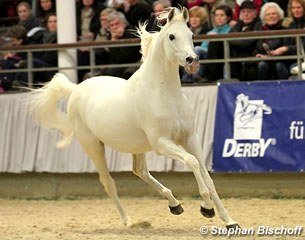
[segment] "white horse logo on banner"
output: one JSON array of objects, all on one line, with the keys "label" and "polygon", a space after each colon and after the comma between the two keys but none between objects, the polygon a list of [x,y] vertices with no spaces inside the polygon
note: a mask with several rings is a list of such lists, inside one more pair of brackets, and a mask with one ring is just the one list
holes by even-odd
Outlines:
[{"label": "white horse logo on banner", "polygon": [[260,139],[262,130],[263,114],[272,114],[272,109],[264,103],[264,100],[249,100],[249,97],[242,93],[236,97],[236,106],[234,116],[234,134],[233,138],[237,140],[241,140]]}]

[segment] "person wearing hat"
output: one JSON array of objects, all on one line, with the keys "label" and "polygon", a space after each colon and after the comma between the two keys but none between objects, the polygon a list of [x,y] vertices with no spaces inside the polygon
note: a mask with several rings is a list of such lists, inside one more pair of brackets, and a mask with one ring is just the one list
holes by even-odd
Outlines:
[{"label": "person wearing hat", "polygon": [[[242,3],[240,7],[240,15],[236,25],[231,28],[230,33],[260,31],[262,27],[262,23],[260,19],[255,5],[253,1],[249,1],[247,0]],[[247,61],[243,62],[239,62],[231,63],[231,77],[238,79],[241,81],[248,81],[257,80],[257,62],[252,62]],[[254,57],[254,50],[256,49],[257,39],[240,39],[238,40],[233,40],[229,41],[231,58],[235,58]]]},{"label": "person wearing hat", "polygon": [[[233,20],[237,21],[239,19],[240,11],[241,4],[245,1],[248,1],[246,0],[237,0],[235,3],[234,9]],[[258,13],[259,13],[262,5],[263,5],[264,1],[262,0],[252,0],[252,1],[254,4]]]}]

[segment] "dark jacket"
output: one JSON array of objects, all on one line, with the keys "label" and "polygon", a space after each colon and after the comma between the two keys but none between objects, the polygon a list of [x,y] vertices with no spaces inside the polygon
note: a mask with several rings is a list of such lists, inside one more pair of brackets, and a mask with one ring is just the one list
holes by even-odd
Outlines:
[{"label": "dark jacket", "polygon": [[[127,47],[121,46],[123,47],[115,47],[109,48],[110,62],[112,64],[129,63],[133,63],[139,61],[141,58],[140,48],[139,46]],[[122,37],[120,38],[123,39],[136,38],[136,37],[132,31],[134,31],[133,28],[127,27]]]},{"label": "dark jacket", "polygon": [[150,19],[151,14],[153,11],[151,6],[144,2],[141,2],[131,6],[128,12],[123,12],[128,22],[134,27],[138,27],[140,22],[142,23]]},{"label": "dark jacket", "polygon": [[[233,40],[229,41],[230,45],[230,52],[232,57],[243,57],[254,56],[254,50],[256,49],[257,39],[253,38],[248,40],[243,39],[239,40]],[[231,28],[230,33],[237,32],[247,32],[260,31],[262,28],[262,24],[261,20],[257,17],[251,24],[247,25],[246,25],[240,20],[237,22],[235,26]]]},{"label": "dark jacket", "polygon": [[35,27],[41,26],[40,25],[40,20],[33,15],[31,15],[31,16],[28,20],[24,21],[20,21],[17,23],[25,27],[26,31],[27,32],[28,32]]},{"label": "dark jacket", "polygon": [[[99,1],[95,0],[92,6],[92,7],[94,11],[92,18],[90,22],[89,31],[93,33],[95,37],[97,35],[101,27],[99,18],[100,16],[100,12],[105,8],[104,5],[99,4]],[[77,36],[80,37],[81,35],[81,25],[82,27],[81,18],[81,11],[83,7],[82,1],[80,1],[78,5],[76,7],[76,18],[77,32]]]},{"label": "dark jacket", "polygon": [[[259,54],[267,54],[266,50],[263,47],[263,43],[267,44],[270,50],[274,50],[280,47],[285,46],[287,45],[288,41],[288,39],[286,38],[268,38],[264,39],[260,39],[257,41],[256,48],[254,51],[254,55]],[[283,27],[282,22],[281,22],[274,26],[270,26],[266,25],[262,26],[262,31],[282,30],[286,29],[287,28]],[[286,56],[286,53],[285,54]]]},{"label": "dark jacket", "polygon": [[[57,66],[58,64],[58,51],[43,51],[41,54],[41,60],[45,61],[45,62],[51,66]],[[43,36],[42,40],[42,44],[56,44],[57,42],[57,34],[55,33],[51,33],[46,31]]]},{"label": "dark jacket", "polygon": [[[304,29],[305,27],[305,19],[303,18],[299,19],[293,19],[293,21],[288,25],[288,29]],[[288,38],[288,42],[287,44],[288,50],[286,54],[292,55],[296,54],[297,50],[296,43],[296,39],[294,38]],[[305,37],[303,37],[301,38],[303,46],[305,47]]]}]

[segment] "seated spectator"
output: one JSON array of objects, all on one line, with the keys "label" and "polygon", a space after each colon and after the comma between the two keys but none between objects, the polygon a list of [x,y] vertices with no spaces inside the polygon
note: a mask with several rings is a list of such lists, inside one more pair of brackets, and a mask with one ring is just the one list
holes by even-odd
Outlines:
[{"label": "seated spectator", "polygon": [[[42,52],[34,52],[33,55],[32,65],[33,69],[37,68],[48,67],[57,67],[57,51],[44,51]],[[19,69],[26,68],[28,64],[27,54],[22,52],[20,53],[9,53],[4,56],[2,63],[2,69]],[[44,31],[40,44],[44,44],[57,43],[57,20],[56,16],[53,12],[46,17],[46,28]],[[11,73],[5,74],[0,77],[2,84],[6,90],[12,89],[12,85],[17,85],[28,86],[28,77],[27,72],[17,72],[15,73]],[[28,40],[25,28],[20,25],[16,25],[9,29],[7,36],[10,38],[10,42],[12,46],[17,46],[24,45],[28,44]],[[53,76],[56,71],[36,71],[33,75],[33,83],[39,85],[44,82],[47,82]]]},{"label": "seated spectator", "polygon": [[[291,21],[289,25],[288,24],[288,29],[304,29],[305,27],[305,1],[301,0],[290,0],[288,6],[288,15],[291,19]],[[286,54],[290,54],[295,55],[297,52],[296,39],[294,38],[288,38],[289,41],[285,48],[284,46],[282,51],[286,51]],[[302,37],[301,40],[302,41],[302,45],[305,49],[305,37]],[[295,63],[291,65],[291,69],[297,66],[297,63]],[[305,69],[301,69],[298,71],[305,71]]]},{"label": "seated spectator", "polygon": [[[287,41],[285,38],[269,38],[265,39],[261,39],[257,41],[256,57],[263,58],[258,64],[258,80],[284,79],[288,79],[290,74],[288,68],[290,61],[279,60],[267,61],[263,61],[264,58],[268,58],[270,56],[280,56],[285,54],[285,52]],[[262,30],[266,31],[279,30],[286,29],[282,26],[282,22],[284,18],[284,12],[275,2],[270,2],[263,5],[261,9],[260,17],[263,23]]]},{"label": "seated spectator", "polygon": [[[219,79],[223,78],[223,63],[216,63],[214,64],[200,64],[199,69],[196,73],[191,75],[186,73],[182,76],[182,83],[187,82],[191,82],[195,81],[200,82],[204,80],[202,78],[206,77],[208,81],[215,81]],[[215,20],[216,27],[211,30],[206,34],[210,35],[221,34],[225,34],[230,31],[230,27],[229,22],[231,21],[233,14],[232,9],[227,5],[223,4],[216,7],[213,13]],[[222,59],[224,56],[224,51],[222,42],[215,42],[203,41],[200,46],[195,46],[195,53],[199,56],[200,60],[205,59]],[[204,71],[207,70],[207,72]]]},{"label": "seated spectator", "polygon": [[[5,70],[12,69],[17,69],[21,68],[24,62],[27,58],[27,54],[24,52],[7,52],[2,56],[1,63],[1,68]],[[26,30],[24,26],[20,25],[14,25],[8,29],[6,34],[6,38],[9,39],[9,46],[17,46],[26,45],[27,43]],[[11,73],[4,73],[0,74],[0,85],[5,91],[12,90],[14,82],[23,83],[27,82],[27,80],[21,72],[13,72]]]},{"label": "seated spectator", "polygon": [[117,10],[123,12],[127,20],[131,26],[135,28],[138,27],[140,21],[142,23],[148,20],[153,12],[153,10],[150,4],[149,4],[144,0],[124,0],[123,4],[118,6],[116,6]]},{"label": "seated spectator", "polygon": [[[208,22],[208,13],[207,13],[205,8],[199,6],[195,6],[190,9],[189,10],[189,27],[195,36],[198,35],[205,34],[210,30]],[[196,43],[193,45],[200,45],[199,43],[197,44]]]},{"label": "seated spectator", "polygon": [[84,40],[84,41],[88,40],[92,41],[94,39],[100,28],[100,23],[99,19],[101,10],[105,8],[104,6],[100,4],[98,0],[80,0],[76,7],[76,16],[77,30],[77,34],[78,40]]},{"label": "seated spectator", "polygon": [[[240,0],[235,2],[234,11],[233,20],[237,21],[239,20],[240,12],[240,8],[241,4],[245,1],[248,1],[246,0]],[[269,1],[261,0],[252,0],[250,1],[254,1],[253,2],[256,7],[257,13],[260,13],[261,6],[266,2],[267,2]]]},{"label": "seated spectator", "polygon": [[[51,13],[46,16],[46,17],[44,21],[45,23],[45,29],[42,36],[41,41],[39,44],[53,44],[57,43],[57,17],[55,13]],[[58,53],[55,49],[55,51],[51,51],[35,52],[33,55],[33,67],[35,68],[48,67],[57,67],[58,65]],[[49,81],[51,77],[55,74],[56,71],[45,71],[41,72],[39,71],[34,73],[34,82],[45,82]]]},{"label": "seated spectator", "polygon": [[[98,0],[80,0],[76,7],[76,15],[77,33],[77,37],[79,41],[86,42],[94,41],[94,40],[100,29],[100,23],[99,19],[100,17],[100,13],[105,7],[100,4]],[[87,66],[90,64],[89,59],[89,53],[87,48],[78,49],[77,56],[79,66]],[[78,70],[78,76],[79,82],[82,80],[84,75],[88,70],[84,69],[82,70]]]},{"label": "seated spectator", "polygon": [[100,13],[100,24],[101,26],[95,38],[95,41],[101,41],[110,40],[111,36],[109,28],[108,19],[109,14],[115,11],[117,11],[113,8],[104,8]]},{"label": "seated spectator", "polygon": [[41,22],[43,22],[50,13],[56,13],[56,4],[55,0],[37,0],[36,5],[36,17],[40,19]]},{"label": "seated spectator", "polygon": [[153,14],[152,12],[151,16],[148,21],[147,28],[146,26],[147,31],[159,31],[160,29],[160,28],[159,24],[163,25],[157,20],[157,18],[160,14],[161,13],[167,11],[167,9],[171,7],[171,2],[168,0],[157,0],[152,4],[153,10]]},{"label": "seated spectator", "polygon": [[[100,19],[101,27],[95,39],[95,41],[104,41],[109,40],[111,39],[111,35],[109,27],[108,18],[109,14],[116,11],[114,8],[106,8],[100,12]],[[96,48],[95,51],[95,55],[96,63],[97,65],[101,64],[105,64],[109,63],[109,49],[107,48]],[[89,59],[89,54],[88,57]]]},{"label": "seated spectator", "polygon": [[38,18],[33,15],[31,7],[28,2],[22,1],[17,6],[17,8],[16,8],[19,20],[18,24],[19,24],[25,27],[27,33],[32,29],[36,27],[40,26],[40,22]]},{"label": "seated spectator", "polygon": [[[108,19],[109,27],[111,35],[111,41],[123,39],[135,38],[134,32],[134,28],[130,27],[123,13],[115,11],[109,14]],[[130,47],[126,47],[122,46],[123,47],[113,47],[109,48],[109,64],[113,64],[134,63],[139,62],[141,58],[140,50],[139,46]],[[126,67],[120,67],[116,68],[107,68],[101,69],[101,73],[98,75],[108,75],[112,76],[121,77],[127,79],[131,76],[133,72],[129,72],[130,69]]]},{"label": "seated spectator", "polygon": [[[215,7],[214,16],[216,26],[213,30],[208,33],[209,35],[226,34],[230,32],[231,28],[230,24],[233,16],[233,12],[232,8],[225,4]],[[210,63],[206,64],[205,71],[205,77],[209,83],[210,82],[216,81],[224,78],[225,73],[224,72],[224,63]],[[202,48],[208,50],[207,55],[207,59],[224,59],[224,49],[223,42],[211,41],[213,42],[203,42],[201,45]]]},{"label": "seated spectator", "polygon": [[215,20],[213,16],[213,12],[214,12],[216,7],[222,4],[226,4],[226,1],[224,0],[202,0],[204,3],[204,8],[206,9],[208,16],[208,25],[210,29],[216,27]]},{"label": "seated spectator", "polygon": [[[260,31],[262,27],[262,24],[257,12],[255,4],[251,1],[246,0],[241,4],[240,9],[240,17],[235,26],[231,28],[230,32],[247,32]],[[236,78],[242,81],[248,81],[257,80],[257,62],[244,61],[242,62],[231,62],[231,74],[232,78]],[[231,58],[240,58],[251,57],[256,56],[254,52],[256,48],[257,41],[254,37],[253,39],[231,40],[229,41]]]}]

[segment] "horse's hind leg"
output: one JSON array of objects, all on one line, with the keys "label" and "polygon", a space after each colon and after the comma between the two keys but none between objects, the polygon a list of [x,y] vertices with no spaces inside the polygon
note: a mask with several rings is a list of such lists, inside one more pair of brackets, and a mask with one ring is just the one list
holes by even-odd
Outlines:
[{"label": "horse's hind leg", "polygon": [[109,172],[106,161],[105,154],[104,144],[99,141],[87,128],[80,123],[79,122],[77,130],[75,133],[80,143],[90,158],[93,162],[99,174],[100,181],[103,185],[107,194],[113,199],[117,208],[119,212],[124,225],[128,226],[132,225],[129,217],[126,213],[120,202],[115,184],[115,183]]},{"label": "horse's hind leg", "polygon": [[178,215],[182,213],[183,209],[178,200],[172,195],[172,191],[164,186],[153,177],[148,171],[145,156],[145,154],[139,154],[135,155],[134,153],[133,158],[133,173],[139,177],[150,185],[154,188],[163,196],[167,198],[169,202],[169,207],[172,214]]}]

